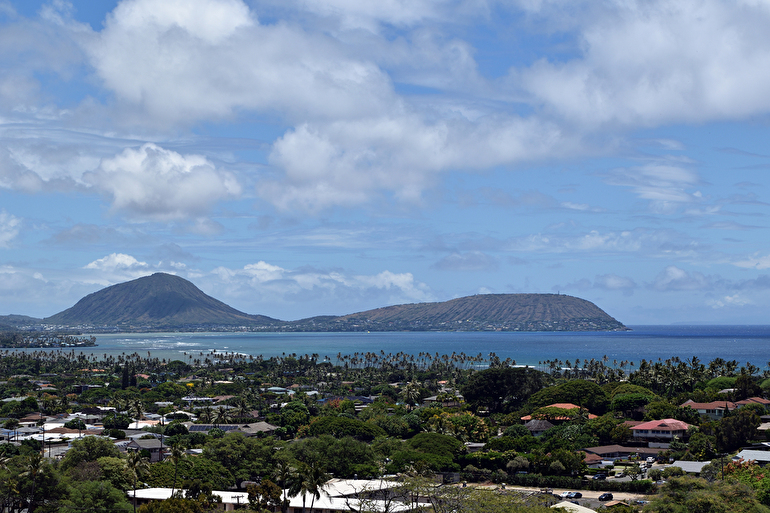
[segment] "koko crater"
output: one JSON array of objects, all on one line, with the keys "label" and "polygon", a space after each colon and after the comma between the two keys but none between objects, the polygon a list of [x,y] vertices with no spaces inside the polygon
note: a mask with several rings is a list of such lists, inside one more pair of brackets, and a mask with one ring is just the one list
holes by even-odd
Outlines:
[{"label": "koko crater", "polygon": [[50,317],[39,319],[15,315],[0,317],[0,324],[15,326],[36,324],[74,329],[87,329],[91,331],[236,330],[271,331],[428,331],[594,331],[627,330],[624,325],[587,300],[561,294],[482,294],[441,302],[397,305],[341,316],[321,316],[293,321],[284,321],[260,315],[252,315],[237,310],[205,294],[192,283],[175,275],[157,273],[152,275],[108,287],[84,297],[70,308]]}]

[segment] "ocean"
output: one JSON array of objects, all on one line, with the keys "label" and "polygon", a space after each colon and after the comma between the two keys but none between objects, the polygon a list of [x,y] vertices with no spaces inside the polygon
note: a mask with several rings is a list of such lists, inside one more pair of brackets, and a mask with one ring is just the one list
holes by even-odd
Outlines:
[{"label": "ocean", "polygon": [[461,353],[474,356],[480,354],[486,358],[492,352],[502,359],[510,358],[520,365],[540,366],[546,360],[556,359],[566,361],[593,359],[613,362],[667,359],[674,357],[684,358],[698,357],[704,364],[716,358],[735,360],[741,365],[749,362],[763,370],[767,369],[770,361],[770,326],[647,326],[630,326],[631,331],[619,332],[404,332],[336,333],[158,333],[96,334],[97,347],[74,350],[96,356],[138,353],[142,356],[184,360],[203,357],[213,351],[268,357],[286,354],[315,354],[335,360],[337,355],[372,352],[417,354],[423,352],[444,354]]}]

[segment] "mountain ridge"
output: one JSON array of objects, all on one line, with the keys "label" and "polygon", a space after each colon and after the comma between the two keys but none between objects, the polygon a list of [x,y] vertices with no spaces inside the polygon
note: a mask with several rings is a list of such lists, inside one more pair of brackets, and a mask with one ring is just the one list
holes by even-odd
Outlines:
[{"label": "mountain ridge", "polygon": [[274,323],[280,321],[264,316],[247,314],[205,294],[192,283],[180,277],[165,273],[156,273],[138,279],[110,286],[88,295],[83,298],[72,307],[52,316],[43,319],[43,323],[49,324],[78,325],[88,324],[97,325],[122,325],[130,323],[137,324],[179,326],[193,324],[237,325],[259,323]]},{"label": "mountain ridge", "polygon": [[[590,301],[562,294],[485,294],[463,297],[441,302],[394,305],[340,316],[319,316],[293,321],[283,321],[262,315],[244,313],[204,293],[188,280],[171,274],[156,273],[152,275],[107,287],[84,297],[70,308],[41,320],[41,324],[93,330],[146,330],[213,329],[245,329],[267,331],[401,331],[405,330],[581,331],[626,330],[625,326]],[[23,317],[32,323],[38,319]]]}]

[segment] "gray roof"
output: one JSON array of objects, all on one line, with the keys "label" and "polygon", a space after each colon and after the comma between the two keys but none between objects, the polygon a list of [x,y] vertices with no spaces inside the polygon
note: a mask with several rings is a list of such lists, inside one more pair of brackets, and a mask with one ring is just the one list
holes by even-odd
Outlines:
[{"label": "gray roof", "polygon": [[253,434],[258,432],[271,433],[278,429],[278,426],[273,425],[266,422],[259,422],[243,425],[238,428],[241,432],[248,434]]},{"label": "gray roof", "polygon": [[547,420],[539,419],[533,419],[524,424],[524,425],[528,430],[533,431],[545,431],[555,426]]},{"label": "gray roof", "polygon": [[682,461],[678,460],[673,462],[670,466],[673,467],[677,467],[681,468],[684,472],[688,473],[692,473],[699,474],[705,466],[709,464],[709,461],[702,462],[690,461]]},{"label": "gray roof", "polygon": [[133,446],[138,445],[142,449],[160,449],[162,445],[161,441],[155,437],[151,439],[135,439],[130,442],[127,446]]},{"label": "gray roof", "polygon": [[742,450],[737,454],[736,458],[742,459],[747,461],[750,460],[754,460],[758,462],[770,462],[770,451],[756,450]]}]

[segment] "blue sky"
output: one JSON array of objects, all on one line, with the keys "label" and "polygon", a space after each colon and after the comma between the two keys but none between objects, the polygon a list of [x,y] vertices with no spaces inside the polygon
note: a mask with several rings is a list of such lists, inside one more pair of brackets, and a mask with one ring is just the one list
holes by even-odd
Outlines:
[{"label": "blue sky", "polygon": [[0,1],[0,314],[52,315],[102,287],[161,271],[185,276],[209,294],[245,312],[289,320],[324,314],[343,314],[391,304],[444,300],[478,293],[559,292],[587,298],[626,324],[710,323],[765,324],[770,290],[769,196],[767,174],[770,167],[770,3],[755,0],[679,2],[658,1],[466,0],[228,0]]}]

